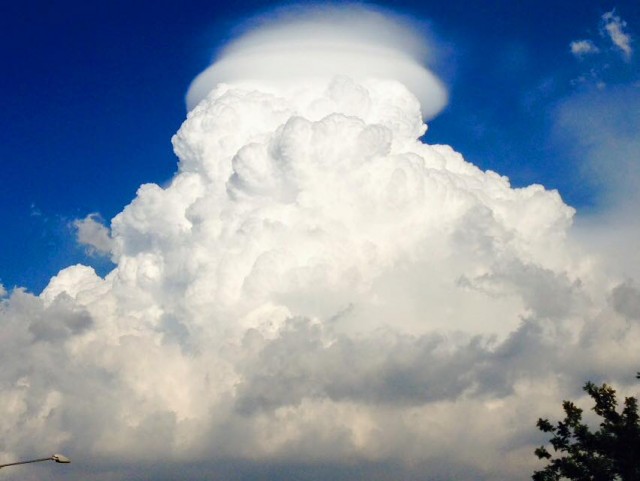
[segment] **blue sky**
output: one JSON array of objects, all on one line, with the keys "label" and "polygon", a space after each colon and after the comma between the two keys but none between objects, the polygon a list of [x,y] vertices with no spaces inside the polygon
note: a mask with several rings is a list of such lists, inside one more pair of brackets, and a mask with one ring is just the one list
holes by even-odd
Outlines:
[{"label": "blue sky", "polygon": [[[191,80],[208,64],[212,56],[251,16],[268,11],[272,4],[258,1],[227,2],[197,1],[173,2],[68,2],[27,1],[6,3],[2,8],[3,56],[3,117],[1,197],[3,233],[0,237],[0,280],[8,289],[19,285],[38,293],[59,269],[78,262],[91,264],[104,274],[111,266],[105,259],[88,258],[76,244],[71,221],[97,211],[108,221],[134,198],[137,187],[146,182],[164,183],[174,174],[177,162],[169,141],[185,117],[184,95]],[[455,0],[444,2],[381,2],[377,4],[420,22],[439,47],[434,70],[446,81],[451,97],[447,109],[431,123],[426,142],[450,144],[476,165],[508,176],[516,186],[538,183],[559,190],[566,202],[584,212],[598,206],[599,190],[580,167],[579,153],[557,133],[557,106],[583,91],[597,90],[596,83],[626,86],[638,81],[636,58],[624,59],[601,34],[602,14],[612,11],[627,23],[627,31],[634,39],[640,22],[640,8],[636,1],[600,2],[483,1],[476,4]],[[588,38],[601,45],[599,54],[578,58],[570,53],[570,42]]]}]

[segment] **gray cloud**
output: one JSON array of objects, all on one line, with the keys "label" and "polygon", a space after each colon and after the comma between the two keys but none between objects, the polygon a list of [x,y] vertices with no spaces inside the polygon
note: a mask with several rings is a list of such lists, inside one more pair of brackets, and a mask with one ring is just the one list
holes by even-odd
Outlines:
[{"label": "gray cloud", "polygon": [[[272,410],[282,406],[299,404],[304,398],[328,398],[336,402],[349,401],[371,404],[416,405],[447,399],[454,400],[466,390],[473,387],[473,370],[486,359],[487,353],[479,339],[472,339],[453,349],[444,337],[436,335],[415,337],[399,335],[395,332],[379,333],[374,337],[362,339],[339,336],[326,345],[322,327],[304,319],[291,319],[277,339],[270,341],[261,340],[262,346],[256,356],[243,365],[245,371],[243,383],[238,386],[238,407],[241,412],[251,413],[263,409]],[[249,333],[253,337],[259,334]]]},{"label": "gray cloud", "polygon": [[622,315],[629,319],[640,320],[640,290],[631,282],[628,281],[615,287],[612,291],[611,301],[615,310]]}]

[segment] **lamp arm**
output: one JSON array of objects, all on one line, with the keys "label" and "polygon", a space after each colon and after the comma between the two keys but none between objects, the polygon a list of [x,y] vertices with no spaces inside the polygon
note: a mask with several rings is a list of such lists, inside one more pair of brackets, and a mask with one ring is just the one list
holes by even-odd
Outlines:
[{"label": "lamp arm", "polygon": [[47,457],[49,458],[41,458],[32,460],[15,462],[13,463],[9,463],[0,465],[0,469],[4,467],[12,466],[17,465],[33,463],[47,461],[49,461],[53,459],[52,457]]}]

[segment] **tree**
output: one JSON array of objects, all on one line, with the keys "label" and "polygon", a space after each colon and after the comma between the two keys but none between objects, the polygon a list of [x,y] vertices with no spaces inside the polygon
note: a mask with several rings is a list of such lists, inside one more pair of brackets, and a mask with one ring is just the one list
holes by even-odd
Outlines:
[{"label": "tree", "polygon": [[[594,411],[602,420],[598,429],[593,431],[588,425],[582,422],[582,410],[570,401],[563,401],[565,418],[554,425],[546,419],[538,419],[537,426],[540,430],[553,435],[550,441],[554,454],[552,455],[547,448],[543,446],[535,450],[536,457],[550,461],[542,471],[536,471],[533,476],[533,481],[559,481],[565,479],[576,481],[640,481],[640,418],[638,412],[638,400],[634,397],[625,397],[623,409],[619,413],[615,390],[606,384],[598,387],[589,381],[583,388],[595,402]],[[640,379],[640,371],[636,377]]]}]

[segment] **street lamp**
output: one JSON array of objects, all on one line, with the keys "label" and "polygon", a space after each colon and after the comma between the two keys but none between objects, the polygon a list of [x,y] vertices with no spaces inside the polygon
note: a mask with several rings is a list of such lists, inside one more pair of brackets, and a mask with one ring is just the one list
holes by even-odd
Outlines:
[{"label": "street lamp", "polygon": [[41,458],[32,460],[22,461],[0,465],[0,469],[4,467],[18,465],[38,462],[47,461],[53,461],[57,463],[62,463],[66,464],[71,462],[69,458],[61,454],[55,454],[51,456],[46,458]]}]

